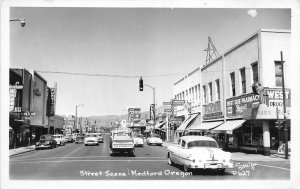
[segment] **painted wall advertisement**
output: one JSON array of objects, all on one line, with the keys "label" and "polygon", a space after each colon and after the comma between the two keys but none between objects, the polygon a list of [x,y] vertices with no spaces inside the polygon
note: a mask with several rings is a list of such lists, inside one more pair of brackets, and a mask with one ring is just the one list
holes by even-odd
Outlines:
[{"label": "painted wall advertisement", "polygon": [[227,116],[229,118],[243,118],[243,112],[248,109],[252,109],[253,108],[258,107],[260,100],[260,95],[256,95],[251,93],[252,94],[247,94],[239,97],[231,98],[226,100],[226,104]]},{"label": "painted wall advertisement", "polygon": [[[258,107],[250,109],[244,111],[244,115],[243,118],[247,120],[252,119],[284,119],[283,100],[283,93],[281,89],[270,89],[266,88],[265,91],[264,95],[266,99],[264,104],[260,104]],[[285,95],[286,101],[285,99],[286,111],[286,118],[288,119],[290,118],[291,108],[291,93],[290,89],[285,89]]]},{"label": "painted wall advertisement", "polygon": [[224,117],[223,114],[221,107],[221,103],[219,100],[218,102],[212,103],[206,104],[208,105],[203,105],[203,118],[202,118],[203,120],[216,119],[222,118]]},{"label": "painted wall advertisement", "polygon": [[[256,119],[283,119],[283,93],[281,89],[277,88],[265,88],[262,96],[253,94],[248,94],[238,97],[227,99],[226,101],[227,117],[230,118]],[[287,119],[290,114],[291,98],[291,94],[290,89],[286,89],[285,93],[286,95],[286,113]]]}]

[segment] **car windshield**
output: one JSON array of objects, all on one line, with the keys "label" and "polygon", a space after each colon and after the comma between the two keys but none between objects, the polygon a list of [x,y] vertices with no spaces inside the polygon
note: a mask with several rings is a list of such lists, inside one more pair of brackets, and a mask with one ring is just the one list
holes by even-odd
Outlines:
[{"label": "car windshield", "polygon": [[51,136],[41,136],[40,139],[43,140],[47,140],[51,139]]},{"label": "car windshield", "polygon": [[155,134],[150,137],[153,137],[160,138],[160,136],[156,134]]},{"label": "car windshield", "polygon": [[126,132],[118,132],[113,135],[115,136],[131,136],[130,133]]},{"label": "car windshield", "polygon": [[218,144],[214,141],[204,140],[200,140],[196,141],[192,141],[187,144],[188,148],[197,147],[207,147],[218,148]]},{"label": "car windshield", "polygon": [[143,135],[138,135],[135,137],[139,138],[143,138]]}]

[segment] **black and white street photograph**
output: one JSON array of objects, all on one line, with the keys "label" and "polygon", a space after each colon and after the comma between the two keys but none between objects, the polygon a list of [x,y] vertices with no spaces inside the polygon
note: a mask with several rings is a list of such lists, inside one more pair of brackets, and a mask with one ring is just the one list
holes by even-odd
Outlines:
[{"label": "black and white street photograph", "polygon": [[1,188],[35,188],[132,187],[136,188],[151,187],[181,188],[185,187],[236,188],[298,188],[300,184],[299,177],[299,138],[298,118],[300,67],[299,49],[300,9],[300,0],[272,1],[238,1],[231,0],[203,1],[167,1],[163,2],[147,0],[135,1],[125,0],[115,1],[76,1],[34,0],[29,2],[3,0],[1,4],[1,150]]}]

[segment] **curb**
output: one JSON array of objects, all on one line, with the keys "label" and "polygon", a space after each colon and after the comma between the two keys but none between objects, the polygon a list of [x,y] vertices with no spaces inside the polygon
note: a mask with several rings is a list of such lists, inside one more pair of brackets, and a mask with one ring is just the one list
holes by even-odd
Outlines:
[{"label": "curb", "polygon": [[17,152],[10,155],[8,156],[11,157],[21,154],[33,151],[36,149],[28,149],[28,150],[21,152]]}]

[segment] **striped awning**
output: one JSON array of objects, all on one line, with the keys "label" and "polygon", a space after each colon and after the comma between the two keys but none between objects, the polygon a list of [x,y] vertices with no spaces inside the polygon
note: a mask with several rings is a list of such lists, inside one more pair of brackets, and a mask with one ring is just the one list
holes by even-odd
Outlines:
[{"label": "striped awning", "polygon": [[217,133],[218,132],[231,132],[236,129],[240,127],[246,120],[229,120],[231,121],[227,121],[221,125],[212,130],[212,131]]},{"label": "striped awning", "polygon": [[177,128],[176,132],[183,132],[192,122],[199,114],[192,114]]},{"label": "striped awning", "polygon": [[191,126],[186,130],[209,130],[215,128],[223,123],[223,121],[217,121],[213,122],[204,122],[201,124],[196,124]]},{"label": "striped awning", "polygon": [[167,122],[161,122],[163,123],[159,123],[155,125],[155,129],[159,129]]}]

